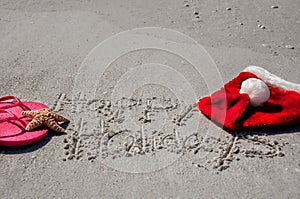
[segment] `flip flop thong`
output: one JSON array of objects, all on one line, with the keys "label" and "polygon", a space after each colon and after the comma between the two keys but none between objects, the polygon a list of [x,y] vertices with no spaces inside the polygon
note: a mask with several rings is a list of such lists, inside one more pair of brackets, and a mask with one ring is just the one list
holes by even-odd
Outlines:
[{"label": "flip flop thong", "polygon": [[41,103],[35,102],[22,102],[17,98],[13,96],[6,96],[0,98],[0,146],[22,146],[32,144],[37,142],[44,138],[48,134],[48,129],[44,128],[39,128],[34,131],[29,132],[25,130],[26,125],[33,119],[24,116],[20,113],[23,111],[30,110],[38,110],[44,108],[48,108],[47,106]]}]

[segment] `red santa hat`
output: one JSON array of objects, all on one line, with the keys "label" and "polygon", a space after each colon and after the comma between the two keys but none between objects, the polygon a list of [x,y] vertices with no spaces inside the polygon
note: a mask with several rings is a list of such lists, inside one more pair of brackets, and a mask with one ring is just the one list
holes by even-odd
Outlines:
[{"label": "red santa hat", "polygon": [[198,103],[198,108],[202,113],[213,121],[226,129],[235,131],[264,130],[281,127],[300,125],[300,85],[282,79],[260,67],[254,66],[249,66],[235,78],[218,91],[217,91],[210,96],[200,99]]}]

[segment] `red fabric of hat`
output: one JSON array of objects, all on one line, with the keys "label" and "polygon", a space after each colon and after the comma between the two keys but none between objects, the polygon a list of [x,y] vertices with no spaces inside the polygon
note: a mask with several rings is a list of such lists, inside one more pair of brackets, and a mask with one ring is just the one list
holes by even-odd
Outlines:
[{"label": "red fabric of hat", "polygon": [[[300,94],[294,90],[284,90],[280,88],[275,88],[274,85],[270,86],[269,82],[264,80],[264,76],[259,73],[260,77],[251,72],[241,72],[236,78],[229,82],[222,88],[211,95],[212,96],[205,97],[199,100],[198,105],[199,110],[206,116],[225,129],[236,131],[266,130],[281,127],[296,125],[300,125]],[[249,96],[245,93],[241,94],[240,91],[243,82],[250,78],[255,78],[263,81],[268,85],[270,92],[270,97],[263,105],[255,107],[251,103]],[[265,72],[264,69],[257,67],[259,69]],[[284,81],[288,84],[284,79],[279,81]],[[292,84],[298,86],[300,85]]]}]

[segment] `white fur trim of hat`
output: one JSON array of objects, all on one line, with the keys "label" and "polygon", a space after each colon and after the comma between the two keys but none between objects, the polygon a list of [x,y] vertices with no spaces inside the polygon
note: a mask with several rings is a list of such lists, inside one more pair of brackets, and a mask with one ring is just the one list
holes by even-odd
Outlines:
[{"label": "white fur trim of hat", "polygon": [[284,90],[293,90],[299,93],[300,93],[300,85],[285,80],[279,77],[260,67],[256,66],[249,66],[242,71],[245,72],[249,72],[254,74],[261,79],[261,80],[254,78],[250,78],[244,81],[242,84],[241,88],[240,93],[247,93],[249,96],[252,106],[262,106],[269,99],[270,95],[270,91],[268,87],[269,86],[276,88],[278,88]]}]

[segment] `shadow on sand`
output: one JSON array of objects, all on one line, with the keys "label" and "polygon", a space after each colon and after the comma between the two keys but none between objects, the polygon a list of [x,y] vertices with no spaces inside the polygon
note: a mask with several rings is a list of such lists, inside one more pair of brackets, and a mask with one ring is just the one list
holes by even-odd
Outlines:
[{"label": "shadow on sand", "polygon": [[297,126],[289,127],[284,127],[273,129],[269,129],[262,131],[264,130],[258,131],[241,131],[237,132],[226,129],[223,129],[230,134],[235,135],[272,135],[285,134],[300,133],[300,125]]}]

